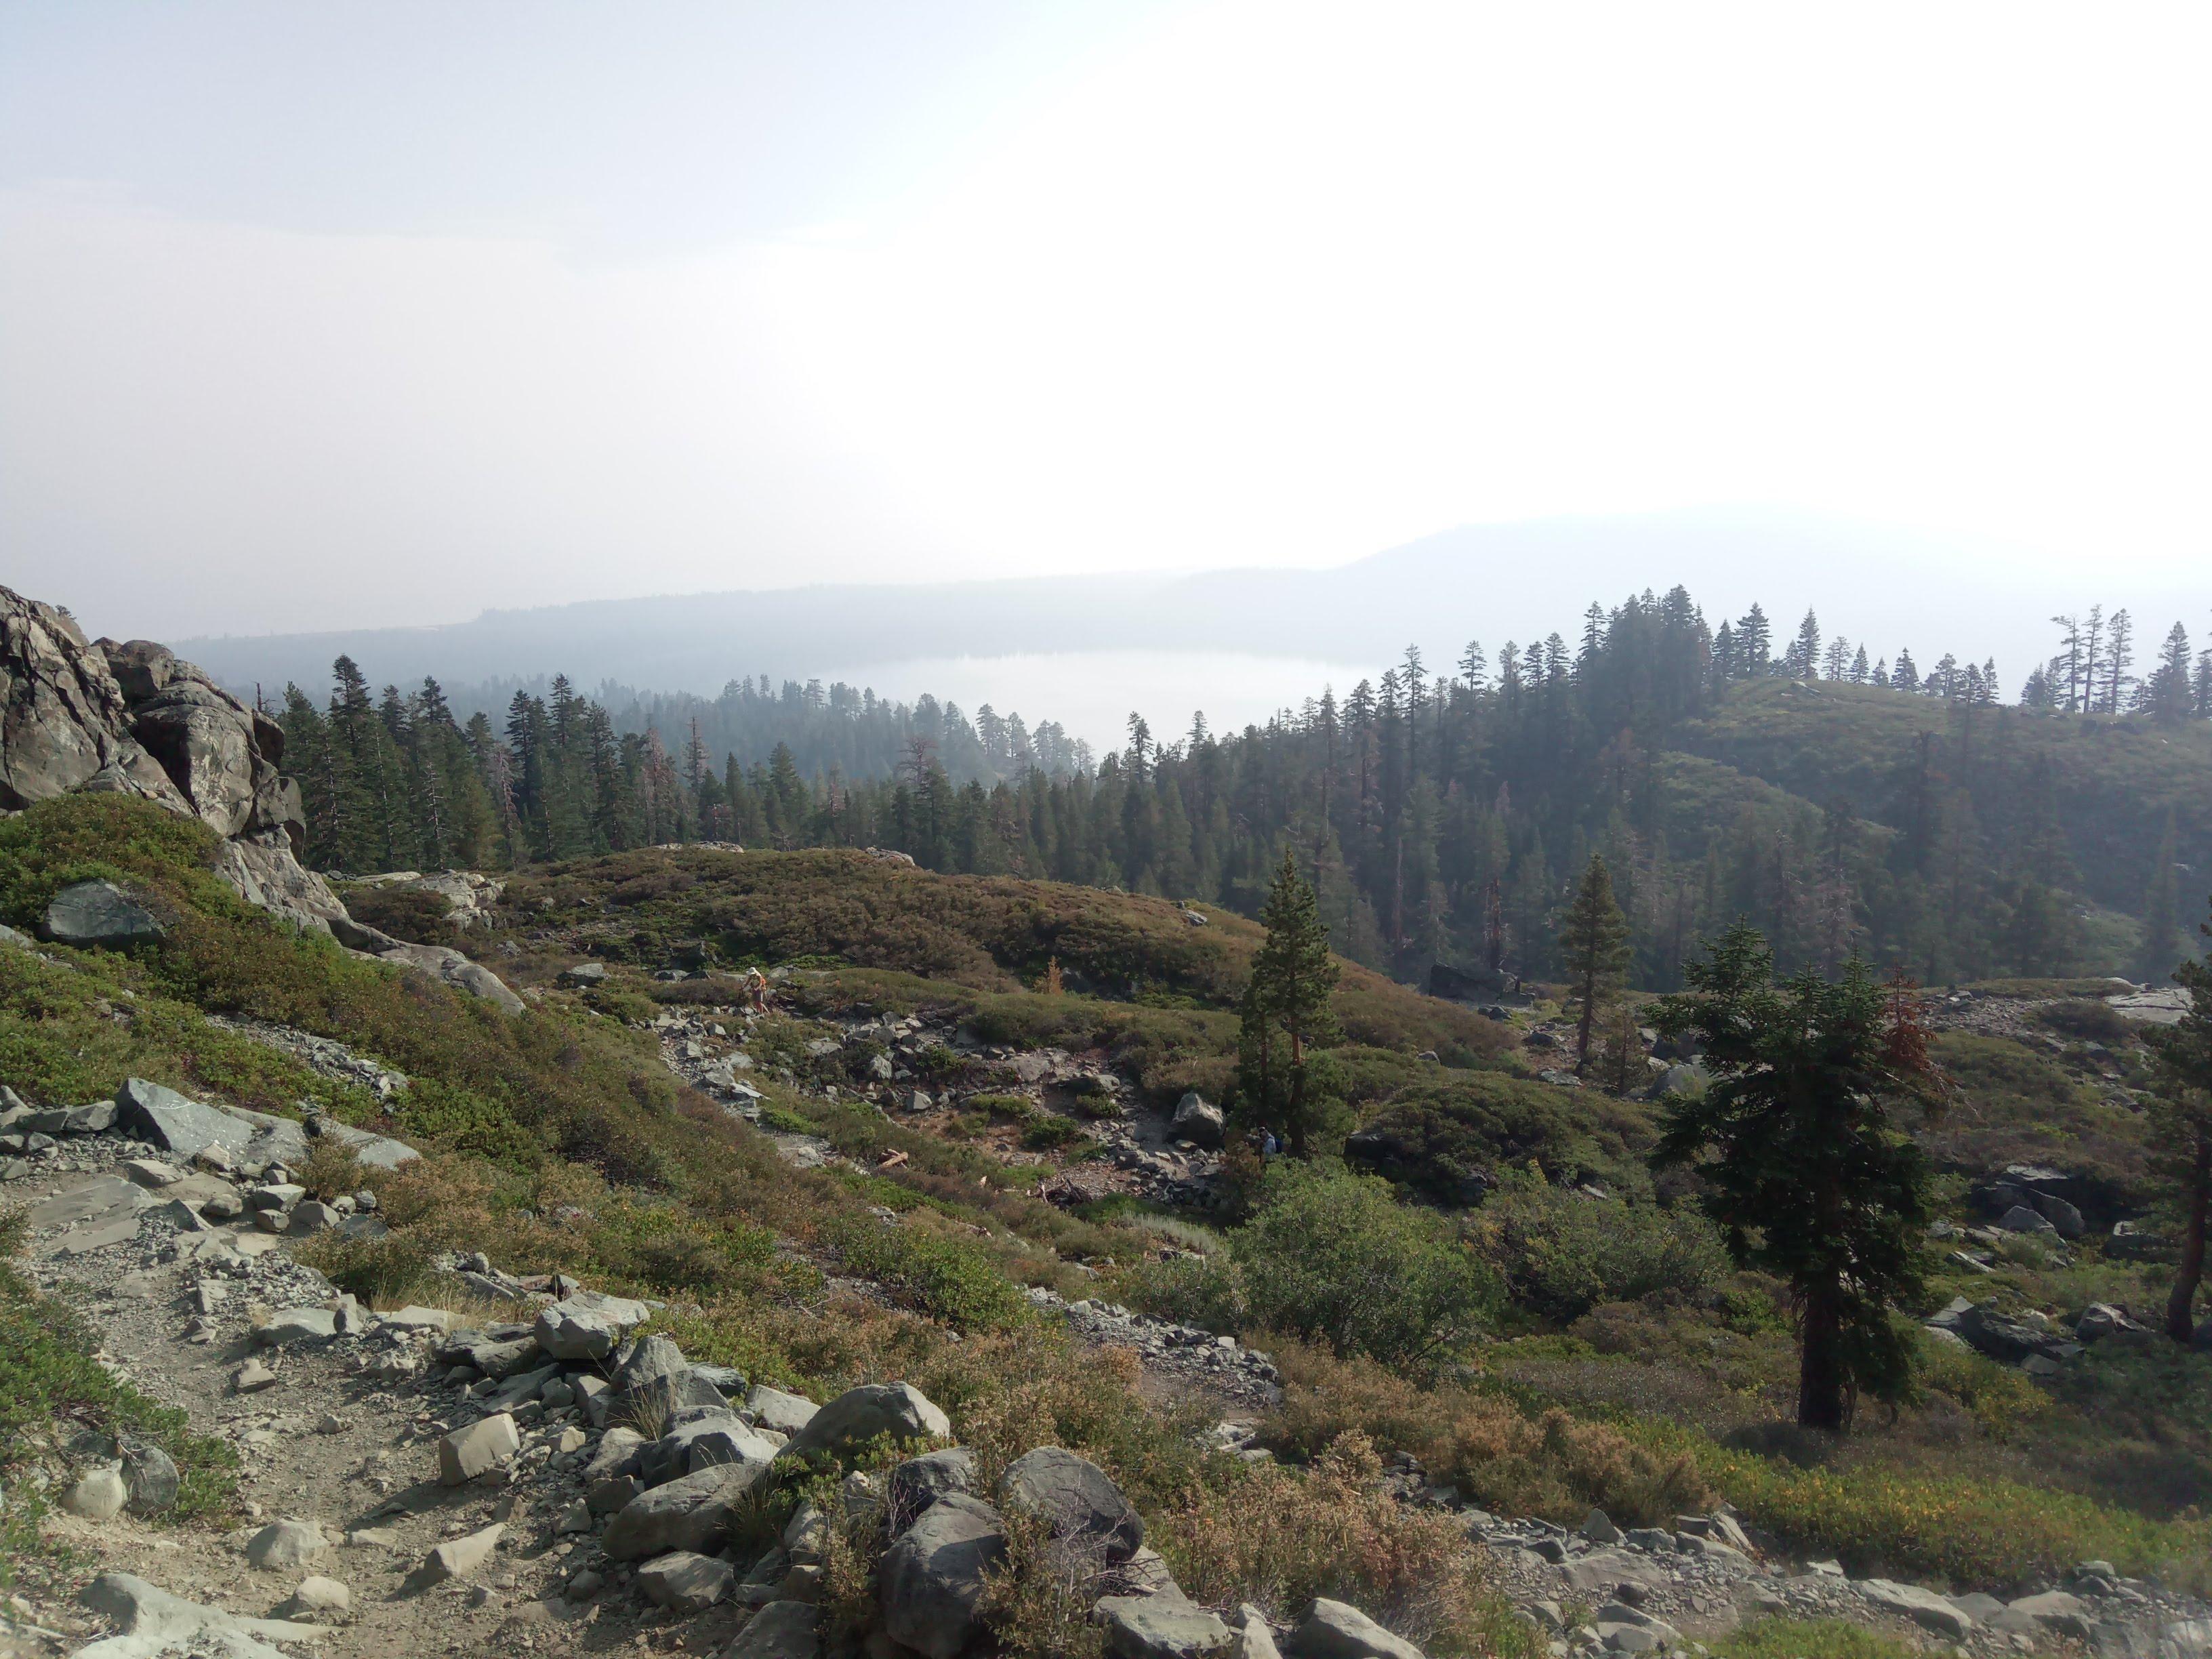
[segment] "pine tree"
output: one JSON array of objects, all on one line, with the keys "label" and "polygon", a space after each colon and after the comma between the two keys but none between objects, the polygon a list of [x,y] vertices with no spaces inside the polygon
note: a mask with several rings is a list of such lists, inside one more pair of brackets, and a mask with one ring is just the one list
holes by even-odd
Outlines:
[{"label": "pine tree", "polygon": [[1629,928],[1614,896],[1609,873],[1601,856],[1591,855],[1558,939],[1561,963],[1582,1000],[1577,1041],[1576,1075],[1582,1076],[1587,1069],[1593,1031],[1601,999],[1615,987],[1629,962]]},{"label": "pine tree", "polygon": [[1925,1035],[1904,991],[1887,995],[1856,958],[1832,982],[1809,969],[1776,981],[1773,955],[1756,930],[1740,921],[1686,970],[1692,994],[1662,999],[1655,1022],[1664,1036],[1700,1037],[1711,1082],[1703,1095],[1670,1106],[1657,1157],[1665,1164],[1694,1164],[1709,1188],[1705,1202],[1738,1262],[1786,1279],[1797,1305],[1801,1354],[1797,1420],[1808,1429],[1844,1430],[1859,1395],[1895,1402],[1910,1392],[1914,1333],[1893,1310],[1923,1294],[1922,1237],[1934,1214],[1926,1158],[1893,1121],[1899,1106],[1933,1101],[1936,1080]]},{"label": "pine tree", "polygon": [[1298,868],[1295,853],[1285,849],[1261,917],[1266,930],[1241,1006],[1237,1109],[1240,1123],[1280,1135],[1296,1157],[1333,1151],[1346,1123],[1340,1083],[1322,1052],[1340,1039],[1330,1004],[1339,975],[1312,889]]},{"label": "pine tree", "polygon": [[[2160,1082],[2153,1114],[2165,1170],[2177,1193],[2181,1218],[2180,1248],[2164,1320],[2167,1334],[2179,1344],[2190,1345],[2195,1338],[2194,1302],[2206,1267],[2208,1214],[2212,1214],[2212,957],[2186,961],[2172,970],[2172,979],[2188,993],[2190,1006],[2181,1021],[2174,1026],[2147,1028],[2144,1036],[2153,1049]],[[2212,940],[2212,921],[2199,930]]]}]

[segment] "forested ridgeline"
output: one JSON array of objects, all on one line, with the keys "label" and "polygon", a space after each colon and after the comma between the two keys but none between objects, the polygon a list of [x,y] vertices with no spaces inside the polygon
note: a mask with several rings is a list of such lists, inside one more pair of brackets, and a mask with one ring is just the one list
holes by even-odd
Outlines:
[{"label": "forested ridgeline", "polygon": [[1352,957],[1412,976],[1437,962],[1545,976],[1573,883],[1594,851],[1604,854],[1631,926],[1635,982],[1671,988],[1698,939],[1744,915],[1773,940],[1782,963],[1836,965],[1856,950],[1929,980],[2169,969],[2212,872],[2212,663],[2176,624],[2148,676],[2136,678],[2125,614],[2061,619],[2061,653],[2030,673],[2021,704],[2002,706],[1996,665],[1881,658],[1822,633],[1811,613],[1779,655],[1760,607],[1714,629],[1682,588],[1588,611],[1579,641],[1468,650],[1443,673],[1413,651],[1377,678],[1232,734],[1210,732],[1202,714],[1171,741],[1133,715],[1127,747],[1097,763],[1058,732],[922,701],[910,709],[837,690],[734,683],[720,701],[630,699],[624,721],[556,679],[547,697],[515,693],[502,731],[483,714],[459,724],[434,686],[375,701],[349,660],[325,709],[291,687],[282,718],[309,809],[312,860],[325,868],[495,866],[674,841],[892,847],[942,871],[1016,873],[1210,900],[1254,914],[1281,850],[1293,847],[1314,878],[1334,942]]}]

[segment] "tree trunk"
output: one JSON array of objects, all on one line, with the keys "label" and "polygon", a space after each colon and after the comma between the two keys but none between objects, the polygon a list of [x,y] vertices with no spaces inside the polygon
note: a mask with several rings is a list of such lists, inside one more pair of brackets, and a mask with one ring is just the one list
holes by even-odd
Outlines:
[{"label": "tree trunk", "polygon": [[1594,969],[1585,973],[1582,988],[1583,1005],[1578,1027],[1576,1077],[1580,1078],[1585,1073],[1595,1012],[1596,974]]},{"label": "tree trunk", "polygon": [[2166,1314],[2166,1334],[2175,1341],[2186,1345],[2194,1340],[2193,1303],[2205,1266],[2208,1209],[2212,1207],[2212,1134],[2199,1132],[2188,1179],[2185,1219],[2179,1257]]},{"label": "tree trunk", "polygon": [[1805,1298],[1801,1339],[1801,1371],[1797,1421],[1803,1427],[1839,1431],[1844,1427],[1844,1388],[1841,1350],[1841,1323],[1838,1288],[1832,1282],[1816,1286]]}]

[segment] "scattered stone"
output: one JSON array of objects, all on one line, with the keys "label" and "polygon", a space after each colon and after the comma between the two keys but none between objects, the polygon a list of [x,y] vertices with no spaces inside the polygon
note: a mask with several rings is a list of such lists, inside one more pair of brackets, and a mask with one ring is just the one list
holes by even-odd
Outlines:
[{"label": "scattered stone", "polygon": [[1623,1534],[1601,1509],[1593,1508],[1589,1512],[1580,1529],[1580,1535],[1591,1543],[1602,1546],[1620,1543]]},{"label": "scattered stone", "polygon": [[1103,1597],[1095,1606],[1093,1618],[1103,1627],[1108,1651],[1118,1659],[1206,1659],[1222,1653],[1230,1644],[1231,1632],[1217,1615],[1176,1594]]},{"label": "scattered stone", "polygon": [[180,1485],[179,1473],[173,1459],[157,1445],[132,1438],[123,1444],[120,1473],[127,1490],[126,1507],[136,1516],[149,1516],[167,1509],[176,1501]]},{"label": "scattered stone", "polygon": [[726,1596],[735,1578],[734,1570],[727,1562],[690,1552],[675,1551],[651,1559],[638,1569],[635,1583],[639,1592],[655,1605],[684,1615],[702,1613]]},{"label": "scattered stone", "polygon": [[441,1437],[438,1446],[441,1485],[459,1486],[510,1463],[520,1449],[520,1439],[513,1414],[500,1412]]},{"label": "scattered stone", "polygon": [[1975,1621],[1948,1599],[1924,1588],[1876,1578],[1858,1581],[1855,1587],[1864,1598],[1879,1607],[1907,1618],[1952,1640],[1962,1640],[1975,1626]]},{"label": "scattered stone", "polygon": [[896,1535],[940,1498],[957,1492],[973,1495],[977,1479],[972,1454],[963,1447],[952,1447],[925,1454],[902,1462],[890,1471],[886,1484],[892,1534]]},{"label": "scattered stone", "polygon": [[251,1565],[264,1571],[293,1571],[308,1565],[329,1549],[329,1542],[315,1522],[287,1519],[269,1524],[254,1534],[246,1546],[246,1559]]},{"label": "scattered stone", "polygon": [[283,1608],[283,1617],[296,1620],[319,1614],[342,1613],[350,1610],[351,1598],[349,1588],[339,1581],[325,1576],[310,1576],[301,1581]]},{"label": "scattered stone", "polygon": [[744,1410],[753,1417],[756,1426],[788,1435],[797,1435],[807,1426],[820,1408],[810,1400],[763,1385],[755,1385],[745,1395]]},{"label": "scattered stone", "polygon": [[1183,1094],[1170,1121],[1170,1134],[1177,1139],[1187,1139],[1201,1147],[1218,1148],[1224,1145],[1226,1131],[1225,1116],[1221,1108],[1205,1100],[1196,1091]]},{"label": "scattered stone", "polygon": [[507,1528],[504,1523],[495,1523],[480,1530],[440,1544],[430,1552],[422,1570],[430,1583],[441,1583],[471,1575],[490,1559]]},{"label": "scattered stone", "polygon": [[617,1514],[602,1537],[602,1547],[608,1557],[617,1561],[648,1559],[678,1549],[704,1554],[719,1549],[727,1535],[734,1513],[765,1468],[766,1464],[736,1464],[704,1468],[636,1495]]},{"label": "scattered stone", "polygon": [[281,1650],[268,1645],[264,1638],[297,1641],[301,1632],[284,1621],[246,1619],[187,1601],[134,1576],[108,1571],[95,1577],[80,1595],[84,1604],[117,1626],[120,1638],[80,1650],[86,1656],[99,1655],[104,1659],[150,1659],[150,1656],[189,1652],[219,1653],[226,1659],[284,1659]]},{"label": "scattered stone", "polygon": [[123,1510],[129,1495],[123,1474],[114,1468],[102,1467],[88,1471],[64,1491],[60,1500],[62,1508],[71,1515],[94,1521],[108,1521]]},{"label": "scattered stone", "polygon": [[278,1376],[259,1359],[247,1359],[234,1375],[233,1382],[234,1392],[241,1394],[257,1393],[276,1386],[279,1380]]}]

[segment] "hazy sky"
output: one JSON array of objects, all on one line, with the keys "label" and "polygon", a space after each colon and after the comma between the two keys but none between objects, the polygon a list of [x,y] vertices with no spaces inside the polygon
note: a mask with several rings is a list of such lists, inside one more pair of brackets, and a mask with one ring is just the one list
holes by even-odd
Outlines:
[{"label": "hazy sky", "polygon": [[489,605],[830,580],[1346,560],[1454,523],[1732,501],[1776,501],[1999,538],[2103,580],[2121,565],[2169,585],[2212,570],[2212,101],[2204,97],[2212,11],[2202,6],[1227,3],[359,4],[10,4],[0,9],[0,580],[73,604],[109,629],[167,635],[453,619]]}]

